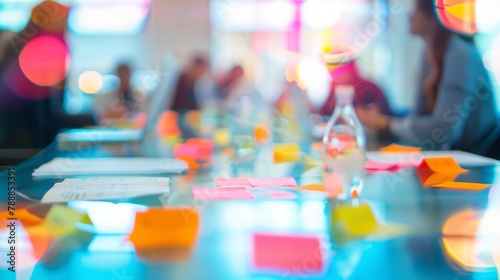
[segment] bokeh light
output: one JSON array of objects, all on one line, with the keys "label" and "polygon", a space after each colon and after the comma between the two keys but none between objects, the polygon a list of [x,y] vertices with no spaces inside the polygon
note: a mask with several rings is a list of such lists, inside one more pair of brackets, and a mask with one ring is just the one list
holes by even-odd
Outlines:
[{"label": "bokeh light", "polygon": [[316,1],[308,1],[303,4],[301,14],[301,19],[304,23],[306,27],[314,29],[321,28],[326,28],[330,27],[339,19],[340,5],[340,1],[330,0],[318,0]]},{"label": "bokeh light", "polygon": [[42,86],[53,86],[63,81],[67,74],[69,63],[69,55],[68,48],[62,40],[54,36],[47,35],[37,37],[28,43],[22,50],[19,59],[19,63],[23,73],[27,78],[35,84]]},{"label": "bokeh light", "polygon": [[309,57],[306,57],[300,61],[297,67],[297,82],[302,88],[306,89],[309,99],[313,105],[318,106],[324,102],[328,96],[330,87],[331,79],[330,75],[325,65],[320,60]]},{"label": "bokeh light", "polygon": [[102,88],[103,84],[103,78],[101,74],[95,71],[85,71],[80,75],[78,83],[79,85],[80,90],[88,94],[92,94],[96,93]]},{"label": "bokeh light", "polygon": [[436,12],[438,18],[444,26],[454,31],[467,34],[473,34],[477,32],[476,19],[476,0],[435,0]]},{"label": "bokeh light", "polygon": [[456,32],[467,34],[474,34],[480,32],[489,32],[494,30],[500,26],[500,17],[498,17],[497,12],[500,8],[500,1],[496,0],[435,0],[436,12],[438,18],[444,26]]},{"label": "bokeh light", "polygon": [[352,1],[334,0],[328,5],[334,5],[339,8],[336,12],[332,12],[332,17],[338,17],[334,24],[324,32],[323,41],[323,50],[325,62],[330,65],[336,65],[347,62],[355,58],[373,42],[382,35],[386,28],[389,14],[387,0],[358,0]]}]

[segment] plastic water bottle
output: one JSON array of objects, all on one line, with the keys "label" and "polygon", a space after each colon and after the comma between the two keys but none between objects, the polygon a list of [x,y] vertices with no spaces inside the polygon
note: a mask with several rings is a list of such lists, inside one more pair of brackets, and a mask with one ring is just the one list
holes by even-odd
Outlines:
[{"label": "plastic water bottle", "polygon": [[366,139],[363,128],[353,108],[353,103],[354,87],[343,85],[335,87],[335,93],[336,105],[331,118],[328,123],[323,138],[323,178],[326,189],[330,197],[336,197],[342,200],[348,200],[360,194],[364,177],[365,169],[365,149]]}]

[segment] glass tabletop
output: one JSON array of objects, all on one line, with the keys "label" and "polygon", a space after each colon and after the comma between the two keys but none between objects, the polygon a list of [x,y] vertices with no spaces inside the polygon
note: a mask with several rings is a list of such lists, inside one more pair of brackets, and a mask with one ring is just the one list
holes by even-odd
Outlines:
[{"label": "glass tabletop", "polygon": [[[221,151],[214,153],[209,166],[180,175],[163,175],[171,178],[170,193],[126,199],[103,201],[73,201],[66,204],[72,208],[87,212],[94,225],[89,228],[82,227],[77,233],[52,240],[46,252],[37,259],[23,262],[26,267],[16,266],[18,279],[289,279],[499,279],[497,266],[500,261],[500,231],[497,224],[500,199],[497,183],[498,166],[475,167],[458,177],[455,181],[493,184],[492,187],[479,191],[444,189],[423,186],[414,168],[406,168],[397,172],[370,174],[366,176],[359,203],[368,204],[379,223],[396,223],[405,227],[405,231],[393,236],[367,236],[343,243],[336,242],[331,229],[331,212],[337,202],[328,199],[324,193],[312,191],[283,190],[293,194],[286,199],[267,198],[259,189],[251,189],[256,199],[252,200],[207,201],[193,199],[192,187],[215,187],[214,177],[294,177],[299,186],[322,182],[321,167],[309,167],[299,162],[275,164],[272,160],[272,145],[261,145],[251,157],[237,159]],[[172,156],[168,144],[158,142],[141,146],[132,144],[97,145],[68,151],[58,151],[56,142],[39,154],[15,167],[17,188],[17,210],[24,208],[43,219],[51,205],[38,202],[46,191],[61,179],[38,180],[31,177],[33,169],[55,157],[99,157],[144,156],[165,157]],[[135,212],[150,207],[177,207],[181,206],[195,207],[200,212],[201,222],[195,246],[191,248],[160,248],[152,250],[137,250],[126,239],[133,226]],[[299,265],[280,270],[258,268],[253,261],[254,248],[252,240],[258,233],[267,234],[308,236],[320,239],[319,248]],[[16,279],[14,274],[8,270],[7,256],[0,264],[1,279]],[[17,227],[18,243],[28,240],[23,228]],[[2,257],[8,253],[7,239],[2,239]],[[2,211],[7,209],[6,196],[0,197]],[[0,174],[1,182],[7,182],[7,170]]]}]

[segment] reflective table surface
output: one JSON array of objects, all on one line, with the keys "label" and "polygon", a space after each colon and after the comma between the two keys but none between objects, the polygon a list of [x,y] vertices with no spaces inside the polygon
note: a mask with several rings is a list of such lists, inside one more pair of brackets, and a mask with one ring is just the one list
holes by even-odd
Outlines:
[{"label": "reflective table surface", "polygon": [[[498,279],[500,260],[500,206],[499,166],[469,168],[469,172],[458,176],[457,181],[493,184],[491,188],[479,191],[444,189],[422,187],[414,168],[407,168],[395,173],[367,174],[359,203],[368,203],[380,223],[398,223],[407,229],[401,234],[385,237],[368,236],[341,244],[335,241],[330,230],[330,211],[336,202],[328,199],[323,192],[284,190],[296,195],[289,199],[273,199],[262,195],[258,189],[251,189],[257,199],[249,201],[217,201],[193,200],[191,187],[214,187],[214,177],[294,177],[299,186],[322,182],[320,167],[310,168],[301,163],[274,163],[272,159],[272,146],[262,145],[249,158],[237,159],[218,151],[214,154],[210,166],[178,175],[162,175],[171,178],[170,194],[104,201],[68,201],[67,206],[87,212],[94,225],[91,229],[81,229],[81,233],[55,239],[40,259],[26,260],[18,249],[16,273],[8,271],[8,227],[2,224],[0,268],[0,279],[108,279],[112,280],[137,279],[409,279]],[[55,157],[65,156],[77,160],[83,157],[120,157],[127,156],[170,157],[173,151],[168,144],[160,142],[138,144],[117,144],[104,146],[76,147],[67,151],[59,151],[55,143],[39,154],[15,167],[17,188],[16,211],[24,208],[43,219],[51,205],[37,202],[51,186],[62,179],[33,179],[31,175],[34,169]],[[193,248],[167,248],[137,252],[130,243],[124,241],[133,226],[135,211],[152,207],[195,206],[201,214],[201,222],[196,244]],[[310,262],[319,261],[317,256],[311,256],[300,265],[284,270],[259,269],[252,262],[252,237],[253,233],[265,233],[314,236],[319,238],[322,269],[312,271]],[[16,231],[18,247],[31,246],[22,227],[18,227]],[[7,188],[3,187],[0,202],[1,211],[7,210]],[[7,170],[0,173],[0,185],[7,186]],[[451,223],[451,231],[444,232],[443,227]],[[459,213],[470,213],[465,217]]]}]

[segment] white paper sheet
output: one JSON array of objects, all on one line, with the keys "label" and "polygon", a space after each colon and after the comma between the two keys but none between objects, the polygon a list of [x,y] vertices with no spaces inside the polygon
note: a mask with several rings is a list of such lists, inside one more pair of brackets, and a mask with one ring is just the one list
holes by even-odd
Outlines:
[{"label": "white paper sheet", "polygon": [[127,176],[143,174],[154,174],[177,173],[185,172],[188,168],[186,162],[176,159],[166,158],[56,158],[42,165],[33,172],[33,177],[66,177],[78,175],[125,175]]},{"label": "white paper sheet", "polygon": [[41,202],[46,203],[65,202],[77,200],[95,200],[118,199],[135,197],[147,195],[169,193],[169,185],[151,185],[147,184],[141,185],[109,185],[105,184],[99,185],[70,185],[57,183],[43,196]]},{"label": "white paper sheet", "polygon": [[425,157],[433,157],[452,156],[456,160],[458,164],[464,167],[470,167],[487,166],[499,164],[500,162],[494,159],[489,158],[461,151],[425,151],[418,153],[393,153],[377,152],[371,151],[367,152],[367,156],[368,160],[379,162],[390,163],[399,163],[403,162],[412,163],[419,162]]},{"label": "white paper sheet", "polygon": [[124,176],[122,177],[99,177],[77,178],[67,178],[63,180],[64,181],[57,185],[104,185],[135,185],[139,184],[142,185],[146,184],[157,185],[169,185],[169,178],[163,177],[149,177],[143,176],[139,177],[130,177]]}]

